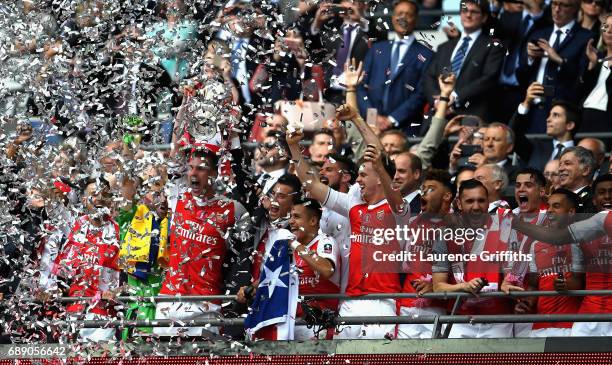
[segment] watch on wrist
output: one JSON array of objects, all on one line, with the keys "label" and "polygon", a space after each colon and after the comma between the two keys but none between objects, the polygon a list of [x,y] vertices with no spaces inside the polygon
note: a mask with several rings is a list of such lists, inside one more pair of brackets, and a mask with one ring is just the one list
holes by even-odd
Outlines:
[{"label": "watch on wrist", "polygon": [[449,97],[441,96],[439,98],[440,101],[450,102],[450,98]]}]

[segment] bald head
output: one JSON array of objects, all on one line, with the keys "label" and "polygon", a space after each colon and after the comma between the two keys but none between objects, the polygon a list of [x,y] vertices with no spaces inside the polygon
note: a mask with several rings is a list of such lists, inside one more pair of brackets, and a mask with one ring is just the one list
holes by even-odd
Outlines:
[{"label": "bald head", "polygon": [[583,138],[577,145],[583,147],[592,152],[599,167],[602,164],[605,158],[606,148],[604,142],[599,139],[593,138]]}]

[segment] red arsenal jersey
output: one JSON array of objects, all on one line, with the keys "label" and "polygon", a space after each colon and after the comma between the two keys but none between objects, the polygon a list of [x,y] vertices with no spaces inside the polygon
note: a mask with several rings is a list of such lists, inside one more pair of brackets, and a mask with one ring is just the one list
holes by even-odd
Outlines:
[{"label": "red arsenal jersey", "polygon": [[[449,254],[460,255],[471,254],[476,255],[474,259],[462,261],[436,261],[432,267],[432,272],[448,272],[448,283],[453,284],[467,282],[476,278],[485,278],[489,284],[482,289],[481,293],[499,291],[503,279],[502,270],[508,263],[492,260],[485,261],[481,254],[486,250],[489,256],[507,250],[508,244],[501,239],[501,229],[500,224],[505,220],[499,215],[493,215],[487,224],[486,235],[482,236],[471,241],[457,242],[457,240],[436,242],[434,248],[434,254]],[[511,313],[511,302],[505,298],[482,298],[468,298],[463,300],[456,314],[471,315],[483,314],[483,315],[506,314]],[[454,302],[449,301],[449,310]]]},{"label": "red arsenal jersey", "polygon": [[[596,214],[589,219],[577,222],[569,226],[570,232],[577,242],[581,242],[580,245],[584,259],[584,263],[586,274],[586,290],[608,290],[612,289],[612,212],[604,211]],[[582,302],[579,313],[610,313],[610,308],[612,308],[612,297],[608,296],[585,296]]]},{"label": "red arsenal jersey", "polygon": [[203,202],[198,201],[187,191],[177,203],[172,222],[169,243],[169,267],[163,282],[160,294],[171,295],[221,295],[222,280],[222,267],[226,253],[226,244],[224,236],[236,221],[237,214],[245,210],[239,203],[223,198],[216,198]]},{"label": "red arsenal jersey", "polygon": [[[406,263],[404,269],[407,270],[402,292],[405,293],[417,293],[412,284],[416,279],[432,281],[432,261],[423,260],[433,252],[433,246],[435,230],[444,228],[444,223],[441,219],[435,218],[425,218],[421,215],[410,219],[410,232],[414,234],[406,244],[405,250],[412,254],[413,259]],[[447,304],[445,300],[418,298],[404,298],[399,300],[399,305],[405,307],[416,307],[420,308],[435,307],[446,308]]]},{"label": "red arsenal jersey", "polygon": [[[335,241],[330,237],[325,234],[319,234],[306,246],[307,250],[315,253],[318,257],[330,260],[334,266],[334,273],[330,279],[322,279],[314,270],[298,253],[294,251],[294,260],[298,269],[299,283],[299,294],[336,294],[340,292],[339,283],[340,273],[339,262],[339,250]],[[318,300],[309,302],[308,304],[322,309],[326,308],[337,310],[338,304],[338,300]],[[301,313],[301,309],[298,305],[298,317]]]},{"label": "red arsenal jersey", "polygon": [[[508,231],[509,237],[502,237],[502,240],[508,242],[508,250],[527,254],[532,251],[532,245],[535,240],[519,231],[512,229]],[[517,277],[525,279],[526,275],[529,270],[529,262],[525,261],[515,261],[517,262],[510,261],[508,264],[508,269]],[[546,222],[547,214],[547,210],[540,210],[536,216],[530,219],[525,221],[533,225],[541,225]],[[513,212],[516,216],[520,214],[520,209],[516,208]],[[526,281],[524,284],[526,287]]]},{"label": "red arsenal jersey", "polygon": [[[105,220],[101,227],[94,227],[89,220],[88,216],[84,216],[76,221],[68,237],[67,241],[56,258],[53,273],[70,281],[69,297],[93,297],[101,295],[104,291],[119,287],[119,269],[118,265],[119,247],[119,227],[112,219]],[[87,303],[74,303],[67,306],[67,312],[82,312],[86,310],[89,312],[104,315],[112,315],[114,312],[111,305],[106,301],[100,299],[93,308],[87,308]]]},{"label": "red arsenal jersey", "polygon": [[[538,291],[554,291],[554,281],[557,277],[559,273],[567,274],[568,272],[575,273],[583,272],[582,259],[582,255],[579,248],[576,244],[560,246],[535,241],[532,246],[531,253],[533,259],[530,264],[530,271],[539,275]],[[537,314],[574,314],[578,312],[580,304],[582,298],[578,297],[558,296],[553,297],[538,297],[537,306]],[[550,323],[540,322],[533,325],[533,329],[550,328],[572,328],[572,322],[564,322]]]},{"label": "red arsenal jersey", "polygon": [[[371,206],[361,199],[361,188],[355,183],[346,194],[330,189],[324,206],[341,214],[348,214],[351,228],[351,243],[349,261],[349,276],[346,291],[347,295],[356,296],[372,293],[395,293],[400,291],[399,273],[401,269],[401,263],[387,260],[377,260],[385,255],[399,253],[401,247],[398,239],[384,240],[384,230],[389,229],[395,231],[396,227],[407,224],[410,215],[408,208],[400,215],[394,213],[385,199]],[[407,201],[405,206],[409,207]]]}]

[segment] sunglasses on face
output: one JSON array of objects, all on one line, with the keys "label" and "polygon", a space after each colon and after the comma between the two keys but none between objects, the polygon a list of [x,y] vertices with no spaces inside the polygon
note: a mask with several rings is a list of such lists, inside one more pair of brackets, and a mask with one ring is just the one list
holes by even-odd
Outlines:
[{"label": "sunglasses on face", "polygon": [[582,0],[583,3],[588,4],[594,4],[600,7],[604,7],[605,4],[604,1],[596,0]]}]

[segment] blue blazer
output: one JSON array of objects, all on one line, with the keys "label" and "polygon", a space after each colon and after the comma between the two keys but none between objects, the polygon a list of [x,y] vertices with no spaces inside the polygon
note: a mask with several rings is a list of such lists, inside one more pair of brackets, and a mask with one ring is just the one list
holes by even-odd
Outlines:
[{"label": "blue blazer", "polygon": [[[379,115],[390,116],[399,122],[399,128],[410,128],[411,123],[421,121],[423,109],[426,100],[423,93],[422,82],[422,77],[433,56],[433,51],[415,40],[407,50],[396,73],[390,73],[391,54],[393,41],[383,41],[375,43],[367,53],[364,63],[364,79],[358,90],[358,99],[360,112],[365,118],[368,108],[376,108]],[[388,101],[385,106],[385,88],[388,88]]]}]

